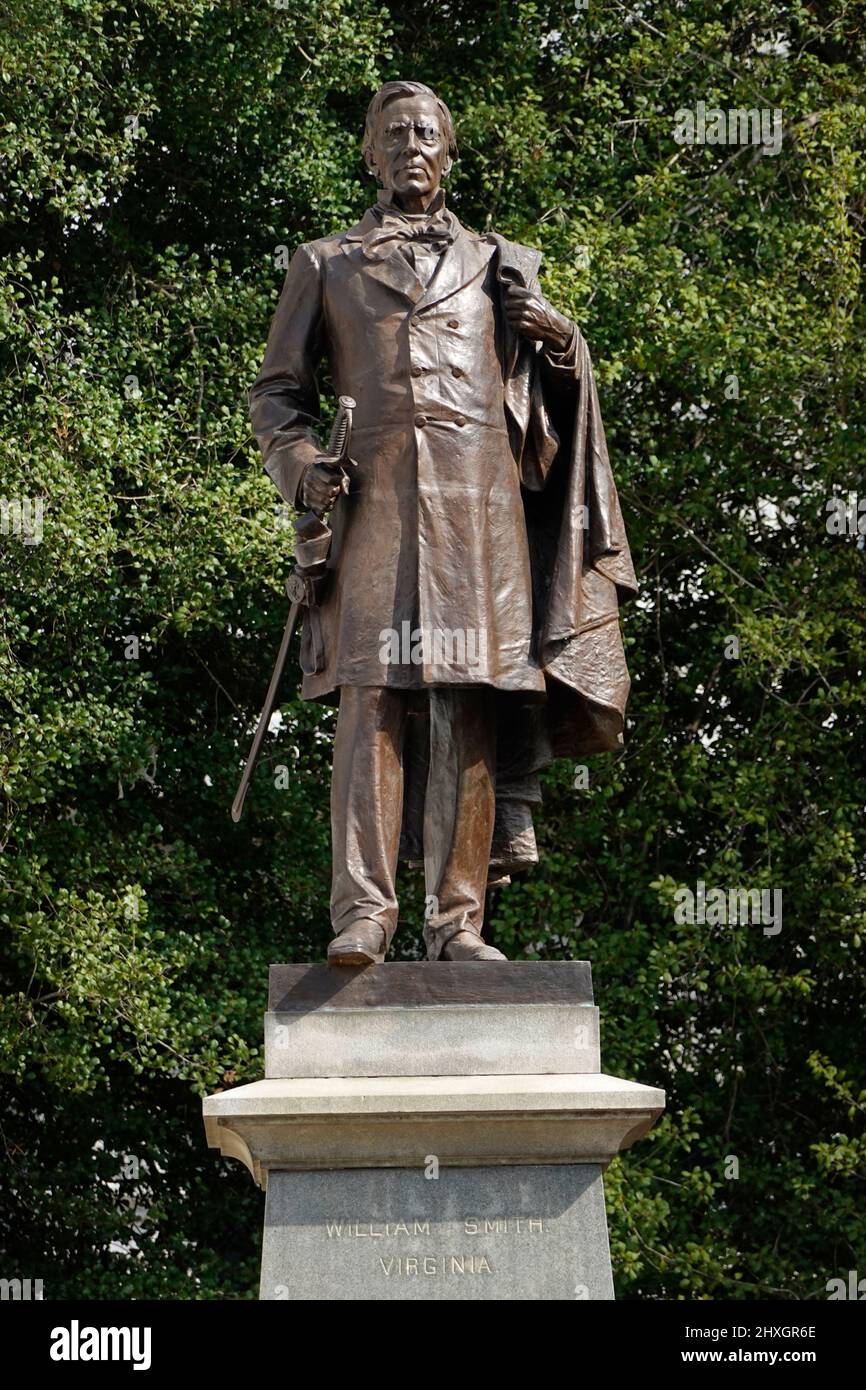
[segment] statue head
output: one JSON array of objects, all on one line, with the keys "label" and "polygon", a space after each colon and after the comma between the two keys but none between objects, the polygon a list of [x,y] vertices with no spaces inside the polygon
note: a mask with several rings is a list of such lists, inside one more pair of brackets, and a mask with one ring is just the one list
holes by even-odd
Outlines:
[{"label": "statue head", "polygon": [[435,198],[442,180],[450,171],[457,149],[452,119],[447,106],[431,89],[421,83],[395,80],[384,85],[373,97],[367,112],[363,151],[366,165],[382,187],[389,190],[398,204],[408,211],[423,211]]}]

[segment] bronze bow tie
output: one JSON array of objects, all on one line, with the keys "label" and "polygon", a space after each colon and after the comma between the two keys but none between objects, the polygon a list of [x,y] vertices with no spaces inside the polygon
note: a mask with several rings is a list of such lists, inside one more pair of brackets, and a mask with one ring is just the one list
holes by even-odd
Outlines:
[{"label": "bronze bow tie", "polygon": [[384,219],[381,226],[366,234],[362,240],[363,253],[368,259],[380,261],[394,254],[407,242],[418,241],[440,251],[456,239],[448,221],[440,216],[427,221],[415,224],[406,220],[391,217]]}]

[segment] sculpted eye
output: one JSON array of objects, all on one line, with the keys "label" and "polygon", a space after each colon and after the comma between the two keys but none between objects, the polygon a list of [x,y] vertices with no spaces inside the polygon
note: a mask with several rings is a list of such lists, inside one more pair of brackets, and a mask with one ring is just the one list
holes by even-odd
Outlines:
[{"label": "sculpted eye", "polygon": [[420,139],[431,142],[435,141],[438,137],[439,132],[437,127],[430,123],[418,123],[415,128]]}]

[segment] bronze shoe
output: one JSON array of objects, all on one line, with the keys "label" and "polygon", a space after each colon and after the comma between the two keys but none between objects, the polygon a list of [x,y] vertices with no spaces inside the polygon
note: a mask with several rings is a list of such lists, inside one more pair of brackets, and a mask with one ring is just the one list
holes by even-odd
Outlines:
[{"label": "bronze shoe", "polygon": [[359,921],[343,929],[329,945],[327,953],[327,962],[329,966],[346,966],[363,967],[375,963],[383,963],[385,953],[385,933],[382,927],[373,922]]},{"label": "bronze shoe", "polygon": [[486,961],[507,960],[506,956],[496,948],[485,943],[480,936],[469,930],[463,929],[450,938],[442,949],[440,959],[448,961]]}]

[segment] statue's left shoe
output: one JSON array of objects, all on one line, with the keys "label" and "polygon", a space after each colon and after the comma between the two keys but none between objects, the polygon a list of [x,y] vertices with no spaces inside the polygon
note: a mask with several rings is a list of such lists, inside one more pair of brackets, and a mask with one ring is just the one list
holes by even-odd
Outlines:
[{"label": "statue's left shoe", "polygon": [[485,943],[479,935],[464,928],[450,938],[442,949],[440,959],[447,961],[504,961],[508,958],[496,948]]}]

